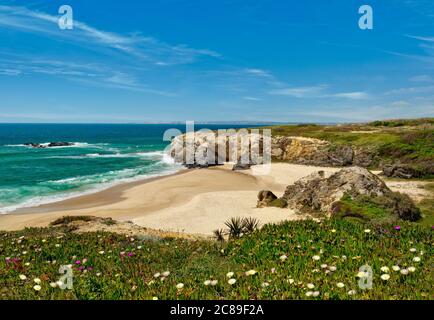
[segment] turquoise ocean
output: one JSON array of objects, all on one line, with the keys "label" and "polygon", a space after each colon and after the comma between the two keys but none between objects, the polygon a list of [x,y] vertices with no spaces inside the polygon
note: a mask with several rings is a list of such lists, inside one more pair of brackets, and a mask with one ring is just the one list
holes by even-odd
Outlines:
[{"label": "turquoise ocean", "polygon": [[[185,126],[169,124],[59,124],[0,124],[0,214],[10,213],[20,208],[37,206],[99,191],[121,183],[135,181],[174,173],[183,168],[174,162],[164,151],[170,142],[163,141],[163,135],[166,130],[172,128],[185,132]],[[59,142],[74,142],[74,146],[39,149],[25,146],[24,143],[46,143]],[[240,128],[235,125],[196,125],[196,130],[203,128],[215,129]]]}]

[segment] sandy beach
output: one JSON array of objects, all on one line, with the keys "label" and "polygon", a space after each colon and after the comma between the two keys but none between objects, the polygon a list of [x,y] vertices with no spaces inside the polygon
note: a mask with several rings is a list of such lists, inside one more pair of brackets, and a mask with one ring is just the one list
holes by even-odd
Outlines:
[{"label": "sandy beach", "polygon": [[224,222],[233,217],[256,217],[262,224],[300,218],[295,213],[288,209],[269,208],[261,209],[256,208],[257,194],[261,189],[268,189],[280,195],[287,185],[317,170],[335,171],[336,169],[277,163],[272,165],[270,172],[266,175],[254,175],[252,169],[244,171],[232,171],[230,165],[206,169],[184,170],[174,175],[121,185],[93,194],[32,208],[22,209],[12,213],[0,216],[0,230],[17,230],[26,227],[41,227],[46,226],[55,219],[67,215],[90,215],[102,217],[109,217],[122,221],[132,221],[138,225],[160,230],[209,235],[213,230],[224,227]]},{"label": "sandy beach", "polygon": [[[46,226],[55,219],[67,215],[89,215],[101,217],[109,217],[121,221],[131,221],[140,226],[160,230],[202,235],[210,235],[215,229],[224,228],[224,222],[233,217],[253,217],[258,219],[261,224],[299,219],[299,215],[289,209],[269,208],[256,208],[257,195],[260,190],[267,189],[280,196],[287,185],[318,170],[323,170],[331,173],[340,169],[334,168],[308,166],[283,163],[273,163],[267,175],[255,175],[253,171],[258,167],[243,171],[232,171],[229,165],[205,169],[183,170],[173,175],[121,185],[93,194],[32,208],[22,209],[16,212],[0,216],[0,230],[16,230],[28,227],[41,227]],[[398,191],[406,191],[412,196],[417,197],[418,186],[391,181],[389,186]]]}]

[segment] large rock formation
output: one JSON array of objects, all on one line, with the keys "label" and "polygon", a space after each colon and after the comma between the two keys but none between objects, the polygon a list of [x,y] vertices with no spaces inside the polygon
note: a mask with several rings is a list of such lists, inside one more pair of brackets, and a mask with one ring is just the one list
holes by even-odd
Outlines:
[{"label": "large rock formation", "polygon": [[[175,159],[176,162],[184,164],[188,167],[207,167],[212,165],[221,164],[230,160],[239,163],[233,168],[236,170],[248,169],[249,165],[262,163],[264,139],[262,135],[251,133],[244,136],[250,138],[250,142],[244,142],[242,134],[237,136],[237,146],[231,149],[230,145],[234,141],[226,136],[212,137],[209,133],[195,132],[193,136],[192,151],[188,157],[187,151],[187,142],[186,135],[181,135],[173,139],[171,146],[171,154]],[[329,142],[317,139],[301,137],[295,137],[275,136],[271,138],[271,158],[280,161],[286,161],[290,163],[323,166],[347,166],[351,165],[355,162],[363,164],[363,166],[369,166],[373,159],[360,152],[357,153],[358,157],[355,157],[355,152],[350,146],[340,145],[334,145]],[[226,150],[226,154],[222,155],[218,150]],[[256,154],[251,150],[257,150]]]},{"label": "large rock formation", "polygon": [[[348,197],[357,201],[362,197],[369,200],[372,199],[374,204],[376,199],[379,206],[405,220],[415,221],[420,218],[420,210],[416,208],[413,202],[407,196],[392,192],[380,178],[366,169],[359,167],[349,167],[327,176],[324,171],[316,172],[299,180],[293,184],[287,187],[281,199],[290,208],[295,209],[299,212],[308,212],[306,213],[320,212],[325,213],[328,217],[341,211],[341,201],[344,197]],[[266,206],[267,202],[262,201],[260,206]],[[343,213],[351,215],[355,213],[350,211]],[[259,196],[266,194],[266,191],[262,191]]]},{"label": "large rock formation", "polygon": [[341,170],[327,177],[323,171],[318,172],[301,179],[292,185],[287,187],[283,196],[289,206],[302,210],[320,211],[330,213],[332,210],[333,203],[339,200],[346,194],[355,197],[360,195],[375,196],[383,196],[392,192],[379,177],[365,169],[360,167],[349,167]]},{"label": "large rock formation", "polygon": [[311,138],[297,137],[276,136],[272,138],[272,155],[274,159],[299,164],[330,166],[345,166],[353,164],[354,152],[350,146],[333,145],[329,142],[322,140]]},{"label": "large rock formation", "polygon": [[191,136],[194,138],[189,141],[186,134],[175,137],[172,141],[170,149],[170,153],[176,162],[186,165],[188,168],[207,167],[222,164],[225,162],[235,162],[234,170],[241,170],[248,169],[251,165],[263,163],[263,148],[264,140],[262,135],[254,133],[227,135],[219,135],[208,132],[202,132],[198,131]]}]

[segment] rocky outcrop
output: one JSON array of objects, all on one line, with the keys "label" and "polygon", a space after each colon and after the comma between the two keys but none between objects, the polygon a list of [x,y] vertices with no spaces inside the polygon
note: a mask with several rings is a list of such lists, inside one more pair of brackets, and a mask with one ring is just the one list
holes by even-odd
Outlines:
[{"label": "rocky outcrop", "polygon": [[28,146],[34,148],[42,149],[46,148],[59,147],[73,146],[74,144],[75,143],[67,142],[51,142],[47,144],[42,144],[30,142],[31,143],[26,143],[23,145]]},{"label": "rocky outcrop", "polygon": [[[226,162],[232,159],[236,164],[233,169],[238,170],[248,169],[250,165],[262,163],[263,149],[263,137],[258,134],[248,134],[247,136],[251,138],[243,148],[242,136],[237,136],[238,145],[235,149],[229,147],[232,140],[225,136],[217,138],[209,135],[211,133],[195,132],[194,135],[193,150],[188,157],[186,150],[187,146],[186,139],[186,135],[180,135],[173,140],[171,146],[171,154],[175,159],[176,162],[184,164],[189,168],[206,167]],[[360,148],[353,148],[347,145],[333,144],[327,141],[313,138],[301,137],[273,136],[271,139],[271,158],[275,160],[307,165],[341,167],[356,165],[363,167],[370,167],[375,160],[375,152]],[[252,157],[252,149],[258,150],[257,157]],[[219,154],[219,150],[226,150],[226,155]],[[231,158],[231,152],[237,154]],[[240,161],[244,158],[248,161]]]},{"label": "rocky outcrop", "polygon": [[274,193],[268,190],[263,190],[259,192],[258,197],[257,207],[260,208],[266,207],[270,205],[270,203],[278,198]]},{"label": "rocky outcrop", "polygon": [[283,198],[287,201],[289,206],[296,208],[302,211],[320,211],[330,213],[332,209],[332,205],[346,194],[354,197],[359,195],[376,196],[383,196],[392,192],[379,177],[360,167],[351,167],[345,168],[327,177],[323,171],[318,172],[301,179],[294,184],[287,187],[283,196]]},{"label": "rocky outcrop", "polygon": [[334,145],[327,141],[312,138],[276,136],[272,138],[272,155],[274,159],[299,164],[323,166],[347,166],[352,164],[354,160],[354,151],[350,146],[342,145]]},{"label": "rocky outcrop", "polygon": [[242,170],[249,169],[251,165],[263,163],[262,159],[263,155],[263,136],[258,134],[250,133],[243,135],[224,135],[220,136],[209,132],[201,132],[199,131],[194,133],[193,138],[190,142],[185,134],[175,137],[172,141],[170,148],[170,154],[174,159],[176,163],[180,163],[189,168],[203,168],[211,166],[220,165],[226,162],[236,162],[232,170]]},{"label": "rocky outcrop", "polygon": [[[415,221],[420,218],[420,212],[408,197],[391,191],[381,179],[376,175],[361,167],[349,167],[328,175],[323,171],[319,171],[301,179],[287,187],[281,199],[285,202],[288,207],[303,213],[321,212],[330,216],[336,213],[340,210],[341,200],[345,197],[352,199],[359,200],[362,196],[365,199],[381,199],[377,204],[381,207],[405,220]],[[269,206],[266,202],[262,201],[263,206]],[[262,191],[259,196],[266,194],[266,191]],[[349,211],[344,214],[354,214]]]},{"label": "rocky outcrop", "polygon": [[407,179],[418,177],[418,172],[411,167],[411,166],[403,164],[392,164],[388,165],[383,165],[382,168],[382,173],[387,177],[391,177]]}]

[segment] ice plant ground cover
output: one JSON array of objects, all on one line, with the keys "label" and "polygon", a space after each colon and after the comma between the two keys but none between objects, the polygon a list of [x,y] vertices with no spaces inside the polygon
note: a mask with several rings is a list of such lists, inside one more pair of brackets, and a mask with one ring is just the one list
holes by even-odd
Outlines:
[{"label": "ice plant ground cover", "polygon": [[[191,240],[130,237],[105,233],[74,234],[61,227],[33,229],[10,233],[0,233],[0,299],[210,299],[433,299],[433,228],[410,223],[402,223],[397,229],[395,225],[365,225],[351,221],[331,220],[318,223],[313,221],[286,222],[279,225],[269,225],[249,235],[223,243],[205,240]],[[60,265],[72,265],[74,277],[72,290],[60,290]],[[358,269],[363,265],[371,265],[373,273],[373,286],[371,290],[361,290],[358,283],[366,274]]]}]

